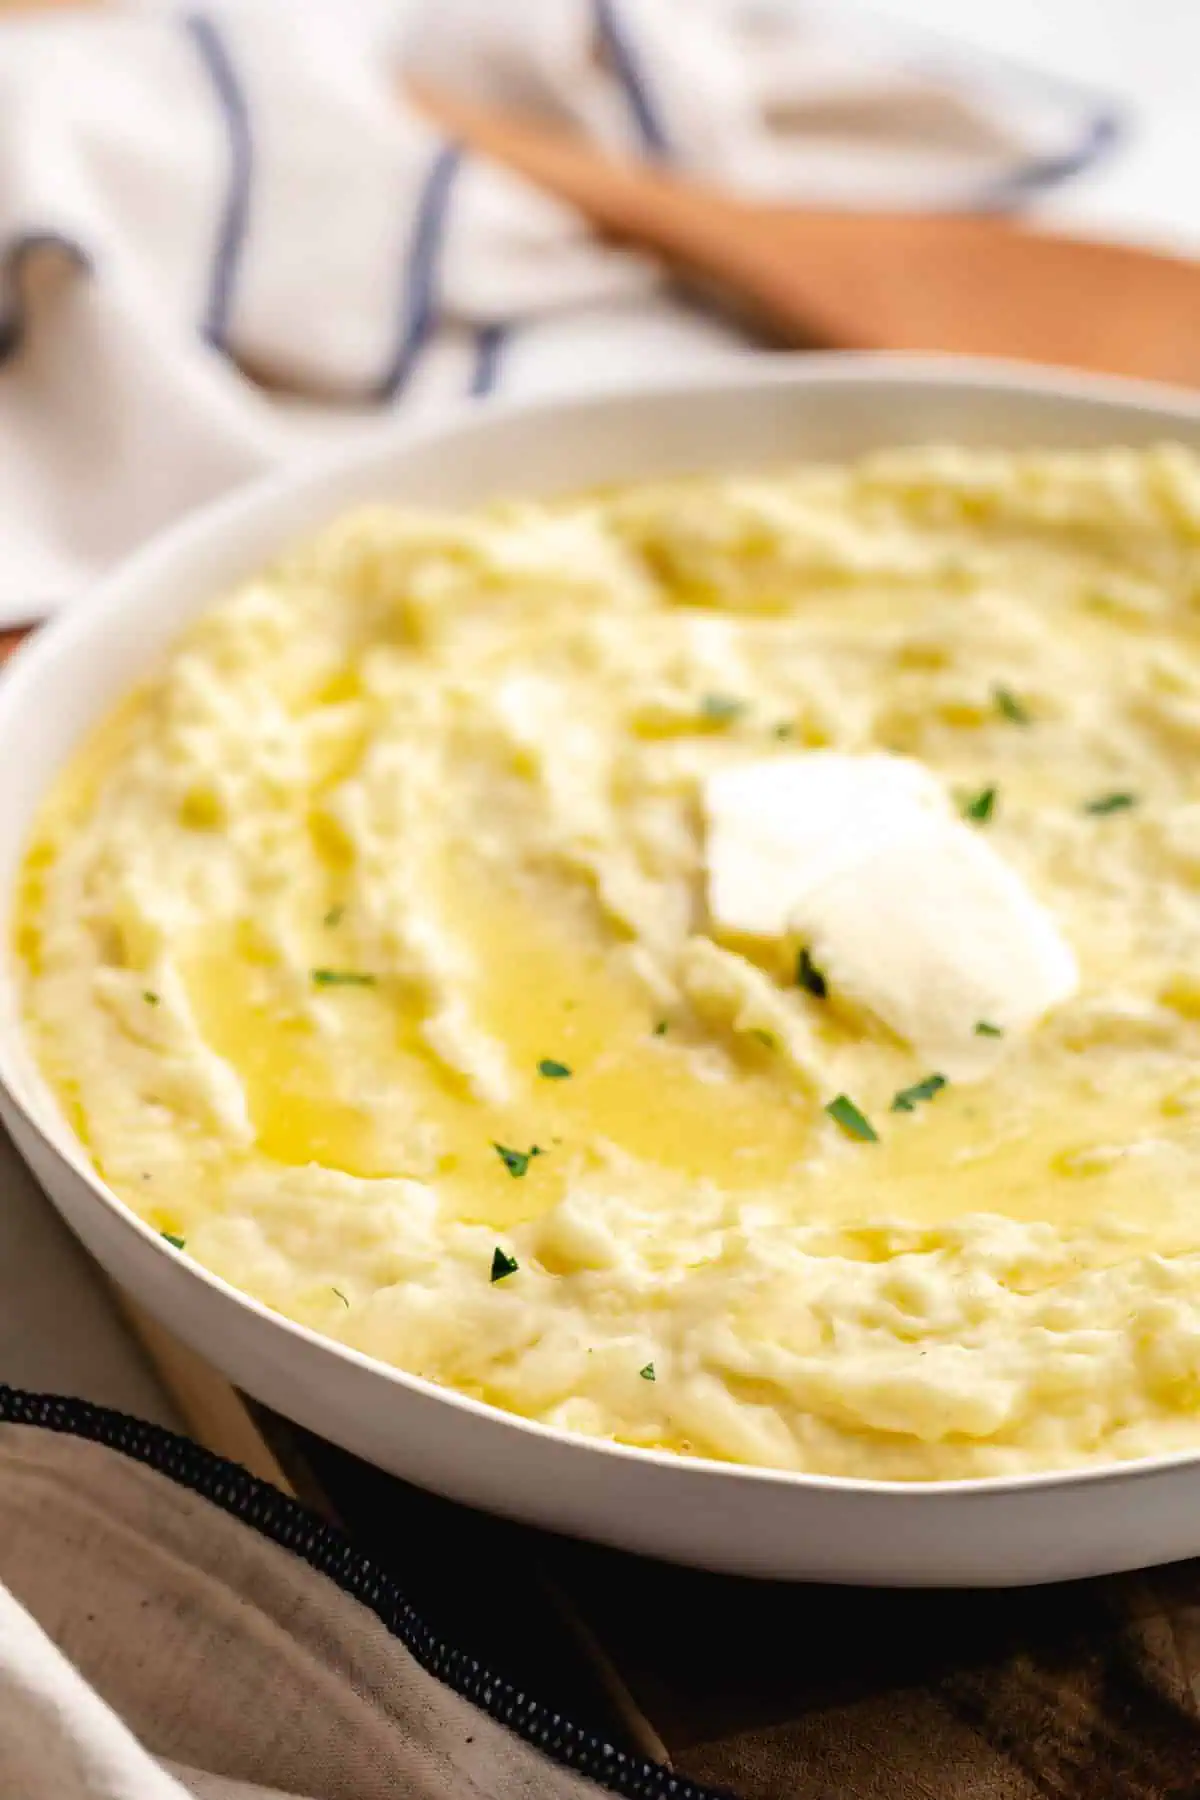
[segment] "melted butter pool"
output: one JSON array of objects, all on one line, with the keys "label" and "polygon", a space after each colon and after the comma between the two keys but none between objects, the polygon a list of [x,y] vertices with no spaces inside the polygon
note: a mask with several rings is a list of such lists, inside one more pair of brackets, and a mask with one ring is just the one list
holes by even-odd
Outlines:
[{"label": "melted butter pool", "polygon": [[[268,1305],[383,1359],[556,1426],[748,1462],[908,1479],[1010,1472],[1200,1443],[1200,1262],[1178,1254],[1200,1245],[1200,812],[1194,774],[1200,743],[1200,467],[1184,452],[1086,454],[909,452],[852,467],[678,484],[453,519],[382,508],[336,525],[215,606],[71,762],[36,822],[14,918],[30,1033],[45,1074],[100,1171],[141,1215]],[[896,1114],[893,1094],[933,1074],[876,1024],[796,989],[793,949],[709,941],[697,792],[715,768],[818,746],[912,754],[954,795],[997,789],[991,840],[1060,923],[1084,970],[1080,996],[1004,1052],[987,1078]],[[880,1141],[852,1142],[825,1113],[840,1092],[865,1112]],[[1134,805],[1096,815],[1095,797],[1128,791]],[[519,1266],[494,1282],[497,1246]],[[319,969],[369,978],[319,984]]]},{"label": "melted butter pool", "polygon": [[[1104,1063],[1043,1044],[981,1084],[948,1088],[911,1115],[889,1111],[894,1084],[921,1075],[890,1055],[859,1091],[882,1141],[813,1156],[822,1110],[765,1048],[747,1040],[716,1047],[686,1007],[655,1008],[594,918],[547,883],[505,886],[458,853],[436,888],[439,918],[464,953],[463,995],[474,1026],[502,1049],[513,1091],[506,1105],[489,1104],[435,1054],[423,1032],[428,1017],[415,991],[385,977],[370,985],[330,985],[319,996],[338,1024],[332,1043],[296,997],[294,973],[271,964],[249,922],[211,930],[179,960],[188,1000],[206,1045],[234,1069],[245,1094],[256,1154],[284,1166],[320,1165],[355,1177],[436,1180],[443,1215],[504,1229],[541,1216],[563,1200],[572,1170],[609,1156],[746,1195],[786,1193],[796,1219],[852,1223],[880,1212],[903,1223],[934,1225],[983,1211],[1074,1229],[1117,1220],[1137,1234],[1189,1229],[1193,1209],[1170,1169],[1200,1132],[1200,1102],[1171,1106],[1172,1084],[1152,1065],[1114,1091]],[[32,970],[41,964],[41,910],[61,849],[128,748],[148,698],[136,694],[102,725],[69,769],[26,859],[16,912],[17,947]],[[76,1132],[91,1144],[87,1112],[61,1046],[46,1039],[42,1048]],[[341,914],[340,892],[354,875],[341,838],[319,831],[328,918]],[[311,794],[318,799],[361,751],[363,727],[358,723],[315,761]],[[352,947],[314,916],[307,938],[311,969],[355,959]],[[389,1126],[389,1096],[395,1113],[427,1124],[419,1156]],[[511,1176],[495,1147],[540,1148],[520,1179]],[[566,1065],[572,1073],[558,1080],[538,1073],[544,1060]],[[227,1157],[231,1171],[245,1162],[240,1149]]]},{"label": "melted butter pool", "polygon": [[[881,1141],[813,1159],[820,1112],[768,1050],[752,1042],[714,1053],[687,1009],[656,1013],[634,978],[623,973],[600,936],[538,898],[465,877],[461,869],[443,887],[442,918],[473,970],[462,986],[473,1025],[502,1047],[514,1092],[506,1105],[487,1104],[433,1052],[422,1031],[428,1015],[400,983],[330,985],[319,996],[338,1021],[334,1045],[286,997],[292,981],[255,954],[249,930],[228,932],[182,962],[188,994],[206,1043],[235,1070],[245,1090],[258,1153],[284,1165],[318,1164],[361,1177],[436,1178],[444,1215],[504,1228],[539,1217],[563,1199],[570,1170],[607,1154],[744,1195],[789,1193],[795,1218],[852,1223],[881,1211],[904,1224],[933,1225],[983,1211],[1073,1228],[1115,1219],[1146,1233],[1180,1224],[1182,1199],[1167,1177],[1171,1157],[1193,1134],[1192,1120],[1163,1110],[1160,1079],[1151,1074],[1115,1098],[1100,1071],[1066,1051],[1054,1075],[1038,1056],[983,1083],[947,1088],[911,1114],[890,1111],[891,1090],[875,1086],[869,1111]],[[428,1123],[437,1146],[431,1160],[407,1158],[387,1130],[388,1096],[396,1109]],[[510,1174],[495,1146],[538,1151],[519,1179]],[[312,957],[336,958],[337,932],[313,932]],[[541,1074],[545,1061],[569,1068],[566,1078]]]},{"label": "melted butter pool", "polygon": [[[660,1019],[632,977],[622,977],[599,942],[579,944],[523,898],[488,887],[486,904],[474,909],[465,898],[473,884],[459,881],[449,922],[475,971],[463,984],[473,1024],[502,1046],[514,1094],[507,1105],[489,1105],[437,1057],[422,1034],[427,1014],[401,983],[333,984],[320,988],[320,1005],[338,1016],[335,1047],[286,996],[293,981],[253,954],[249,931],[226,933],[182,961],[189,999],[206,1043],[235,1069],[244,1087],[258,1152],[287,1165],[317,1162],[360,1177],[429,1177],[428,1165],[408,1162],[388,1140],[386,1099],[431,1125],[441,1146],[434,1161],[443,1207],[455,1216],[501,1226],[538,1215],[561,1200],[568,1165],[605,1145],[627,1158],[739,1190],[767,1188],[795,1177],[811,1147],[813,1114],[763,1054],[752,1069],[730,1054],[700,1065],[696,1024],[678,1013],[657,1033]],[[540,1146],[522,1179],[511,1177],[494,1144],[525,1151]],[[312,955],[337,960],[337,931],[314,935]],[[571,1075],[554,1079],[539,1072],[544,1061],[567,1066]]]}]

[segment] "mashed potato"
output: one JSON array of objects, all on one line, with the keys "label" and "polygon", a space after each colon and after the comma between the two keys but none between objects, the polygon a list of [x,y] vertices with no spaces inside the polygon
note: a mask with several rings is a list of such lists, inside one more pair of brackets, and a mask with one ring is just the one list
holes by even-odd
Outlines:
[{"label": "mashed potato", "polygon": [[[445,517],[384,506],[349,516],[210,609],[64,774],[31,839],[18,914],[28,1027],[47,1075],[106,1182],[187,1254],[288,1316],[386,1361],[514,1412],[589,1435],[753,1464],[905,1480],[988,1475],[1200,1447],[1200,459],[1166,448],[1086,454],[892,453],[847,467],[643,486],[580,499]],[[1001,1044],[983,1078],[944,1084],[867,1007],[846,1008],[790,942],[722,935],[707,911],[703,783],[736,764],[825,750],[908,756],[932,772],[1055,921],[1078,962],[1079,987],[1033,1029]]]}]

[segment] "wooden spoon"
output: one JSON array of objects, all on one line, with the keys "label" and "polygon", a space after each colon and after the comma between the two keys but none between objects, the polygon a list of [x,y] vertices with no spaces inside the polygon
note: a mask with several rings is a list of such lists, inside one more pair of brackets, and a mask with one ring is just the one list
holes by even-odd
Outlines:
[{"label": "wooden spoon", "polygon": [[576,208],[601,230],[710,280],[750,307],[786,344],[881,350],[937,350],[1018,358],[1100,372],[1200,385],[1200,264],[1186,258],[1031,229],[993,216],[839,212],[749,203],[645,163],[608,158],[569,136],[422,88],[413,97],[434,121],[468,146],[502,162]]}]

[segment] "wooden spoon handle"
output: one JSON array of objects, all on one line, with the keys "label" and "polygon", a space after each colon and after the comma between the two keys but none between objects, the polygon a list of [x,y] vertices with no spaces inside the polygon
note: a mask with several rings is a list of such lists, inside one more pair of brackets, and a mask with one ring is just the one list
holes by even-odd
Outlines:
[{"label": "wooden spoon handle", "polygon": [[[758,308],[788,343],[861,348],[861,340],[847,336],[841,322],[819,304],[797,303],[795,243],[772,242],[772,209],[745,204],[712,187],[677,175],[662,173],[644,162],[601,154],[559,132],[533,125],[438,90],[413,86],[408,93],[419,109],[449,134],[528,178],[537,186],[574,207],[604,232],[652,251],[729,289]],[[799,215],[788,210],[789,232],[794,235]]]},{"label": "wooden spoon handle", "polygon": [[1200,267],[1194,261],[1129,245],[1074,238],[991,217],[944,213],[867,213],[746,203],[712,187],[638,161],[611,158],[569,137],[447,95],[423,90],[417,101],[440,126],[578,209],[597,226],[714,283],[771,326],[782,342],[802,346],[998,355],[1122,375],[1200,385]]}]

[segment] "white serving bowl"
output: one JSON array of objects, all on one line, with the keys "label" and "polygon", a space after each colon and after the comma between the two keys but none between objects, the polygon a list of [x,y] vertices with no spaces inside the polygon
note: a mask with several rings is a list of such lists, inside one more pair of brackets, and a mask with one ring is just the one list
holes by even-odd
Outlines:
[{"label": "white serving bowl", "polygon": [[[717,1570],[761,1576],[891,1584],[1012,1584],[1091,1575],[1200,1554],[1200,1456],[1187,1454],[1081,1472],[915,1486],[781,1473],[599,1443],[519,1419],[384,1365],[282,1318],[171,1248],[100,1181],[35,1068],[22,1033],[11,951],[0,966],[0,1115],[60,1212],[111,1276],[138,1301],[254,1397],[386,1469],[451,1497],[541,1526]],[[28,828],[45,791],[86,730],[134,684],[183,624],[232,583],[352,504],[382,499],[447,506],[685,471],[848,457],[881,446],[935,441],[1002,446],[1143,445],[1168,437],[1200,447],[1200,400],[1166,390],[1041,373],[996,363],[858,356],[747,359],[711,376],[638,391],[459,410],[419,429],[388,430],[340,461],[257,485],[199,513],[151,544],[19,651],[0,681],[0,928],[10,944],[9,906]]]}]

